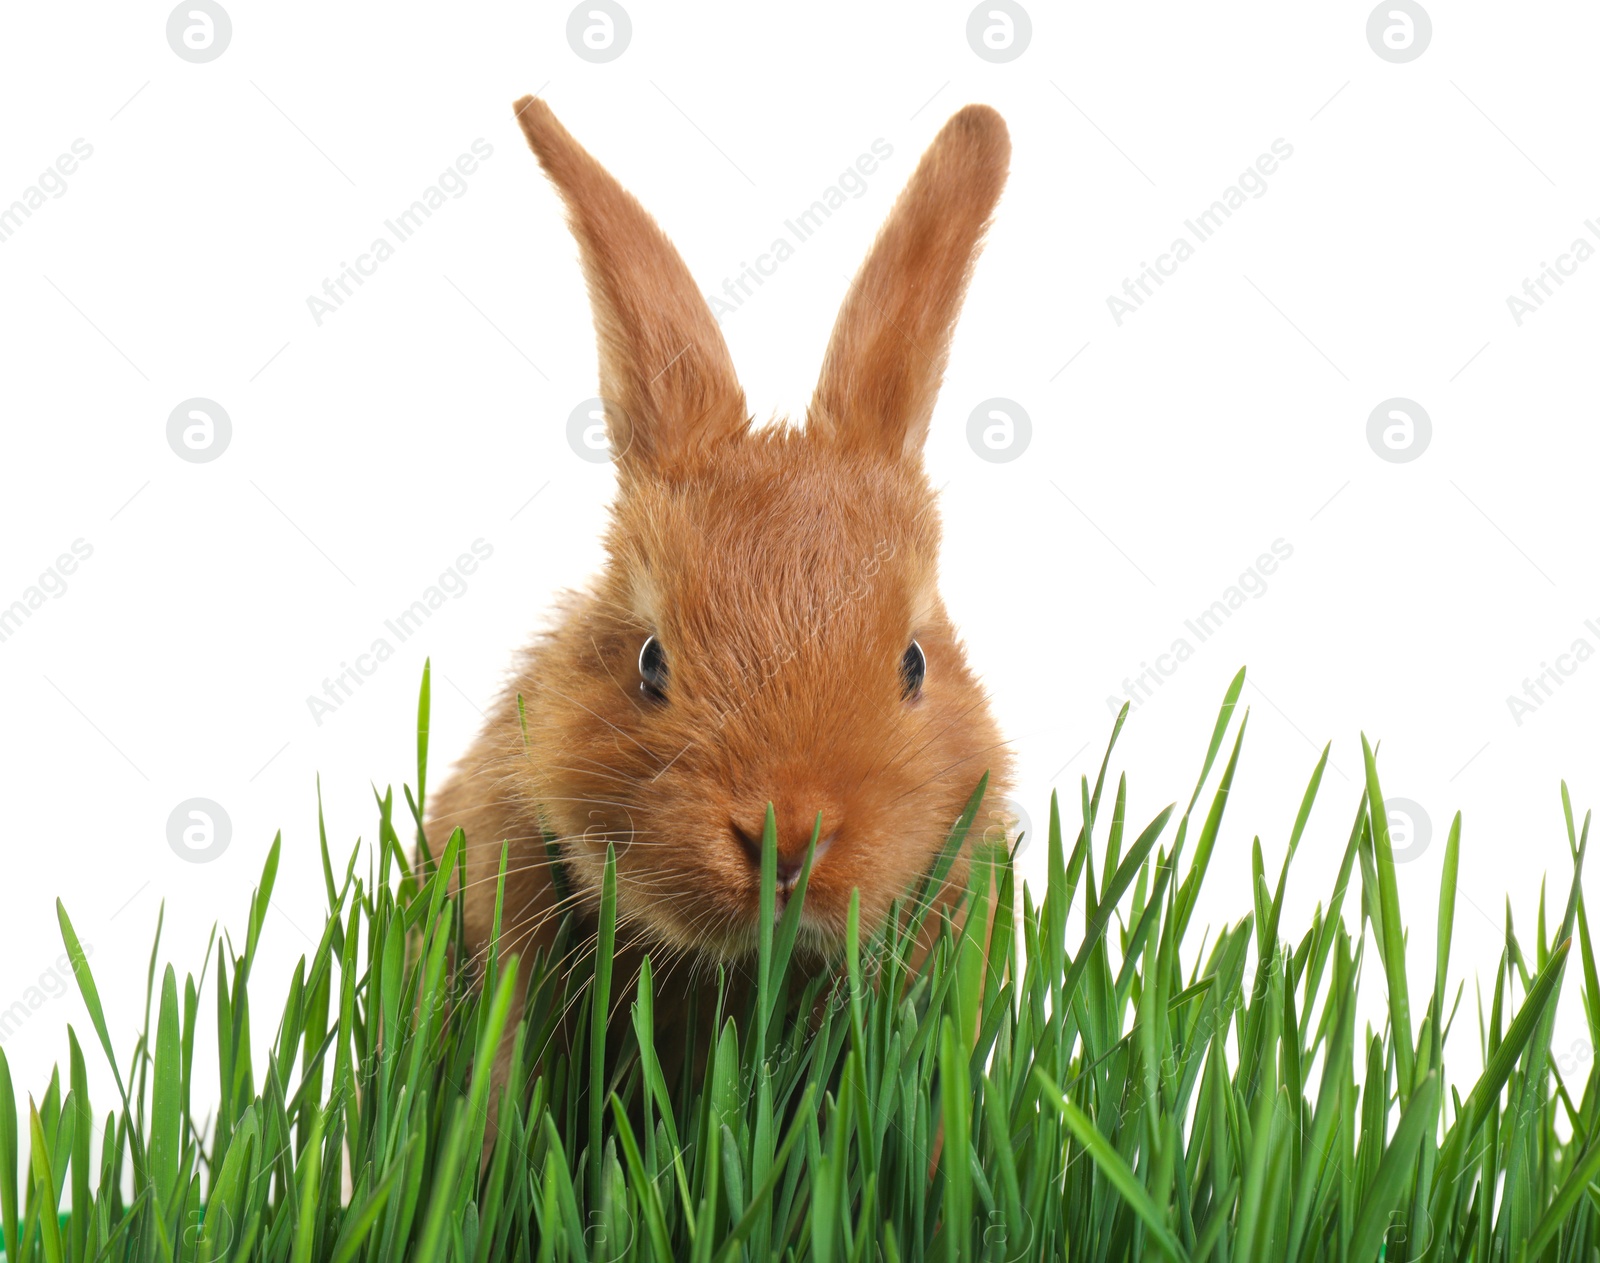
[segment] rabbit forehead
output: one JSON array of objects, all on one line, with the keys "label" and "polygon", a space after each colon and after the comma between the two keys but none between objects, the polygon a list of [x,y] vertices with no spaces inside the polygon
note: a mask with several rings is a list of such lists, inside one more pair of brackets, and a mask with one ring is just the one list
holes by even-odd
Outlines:
[{"label": "rabbit forehead", "polygon": [[861,626],[887,611],[894,622],[921,623],[935,616],[939,523],[933,495],[920,471],[840,462],[766,459],[727,460],[697,476],[635,489],[617,507],[611,550],[626,589],[628,605],[644,625],[659,628],[674,622],[760,622],[808,617],[848,595],[856,616],[838,627]]}]

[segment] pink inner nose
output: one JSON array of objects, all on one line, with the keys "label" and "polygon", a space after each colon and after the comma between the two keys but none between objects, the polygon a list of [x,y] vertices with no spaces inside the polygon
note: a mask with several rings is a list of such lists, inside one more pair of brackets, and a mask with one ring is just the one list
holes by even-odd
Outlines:
[{"label": "pink inner nose", "polygon": [[[796,829],[785,829],[780,826],[776,839],[776,875],[779,886],[788,889],[795,884],[803,867],[813,831],[812,827],[806,827],[803,832]],[[731,833],[758,873],[762,862],[764,820],[753,829],[730,820]],[[837,829],[819,837],[813,862],[813,871],[837,835]]]}]

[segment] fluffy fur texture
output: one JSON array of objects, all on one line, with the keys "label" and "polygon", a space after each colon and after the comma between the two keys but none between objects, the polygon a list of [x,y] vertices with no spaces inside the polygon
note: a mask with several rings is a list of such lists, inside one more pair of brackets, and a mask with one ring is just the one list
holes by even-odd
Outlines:
[{"label": "fluffy fur texture", "polygon": [[[678,253],[642,207],[569,135],[542,100],[523,98],[515,111],[532,149],[565,201],[590,293],[619,488],[606,541],[608,560],[591,591],[569,597],[553,630],[535,641],[463,762],[431,802],[427,832],[436,850],[458,825],[467,837],[467,942],[481,952],[489,939],[502,841],[510,843],[502,947],[526,955],[551,943],[567,897],[585,915],[595,912],[608,841],[617,848],[619,937],[691,986],[696,964],[737,958],[754,948],[759,894],[759,841],[768,802],[774,805],[781,875],[794,873],[822,814],[819,849],[804,906],[806,939],[819,954],[842,942],[852,888],[859,888],[864,927],[870,930],[930,864],[983,772],[990,772],[989,802],[1004,800],[1011,761],[935,587],[940,522],[921,452],[968,277],[1005,178],[1010,146],[1003,120],[989,107],[967,106],[944,126],[899,199],[843,303],[805,425],[754,430],[721,333]],[[640,650],[652,634],[664,649],[669,679],[661,697],[641,690]],[[915,638],[928,665],[921,693],[906,698],[900,662]],[[562,877],[553,879],[545,835],[560,852]],[[965,883],[964,859],[951,876],[952,889]],[[657,1011],[673,1011],[669,982]]]}]

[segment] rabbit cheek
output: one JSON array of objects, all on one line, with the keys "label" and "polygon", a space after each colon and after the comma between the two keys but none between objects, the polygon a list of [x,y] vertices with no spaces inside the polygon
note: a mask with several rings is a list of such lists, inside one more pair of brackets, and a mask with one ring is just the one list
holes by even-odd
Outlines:
[{"label": "rabbit cheek", "polygon": [[645,832],[626,854],[618,853],[619,920],[627,913],[638,930],[675,948],[688,949],[703,955],[726,957],[739,954],[756,941],[749,932],[753,925],[744,902],[742,866],[718,837],[707,837],[707,820],[727,815],[714,793],[701,794],[674,785],[667,799],[640,816]]}]

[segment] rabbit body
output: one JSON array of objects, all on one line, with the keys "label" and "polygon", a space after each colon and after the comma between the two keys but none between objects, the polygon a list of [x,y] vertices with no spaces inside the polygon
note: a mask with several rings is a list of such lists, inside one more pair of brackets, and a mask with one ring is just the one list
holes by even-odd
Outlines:
[{"label": "rabbit body", "polygon": [[[500,950],[523,955],[549,949],[564,911],[593,923],[609,845],[616,854],[619,973],[647,950],[665,988],[655,1007],[665,1023],[711,963],[746,959],[757,941],[763,825],[769,802],[775,818],[780,909],[815,834],[816,850],[803,907],[802,945],[823,960],[842,943],[853,889],[866,933],[930,866],[981,776],[989,773],[988,802],[1004,800],[1011,758],[936,588],[940,520],[921,454],[962,296],[1005,177],[1010,141],[996,112],[972,105],[951,118],[923,158],[846,296],[804,424],[754,428],[718,326],[675,249],[637,202],[565,132],[543,101],[527,97],[515,108],[532,148],[565,201],[588,283],[600,349],[600,387],[618,479],[602,571],[590,590],[569,596],[550,630],[533,641],[463,761],[430,801],[427,832],[436,853],[457,826],[466,837],[466,939],[476,953],[489,944],[502,846],[508,848]],[[947,893],[965,885],[965,853],[949,876]]]}]

